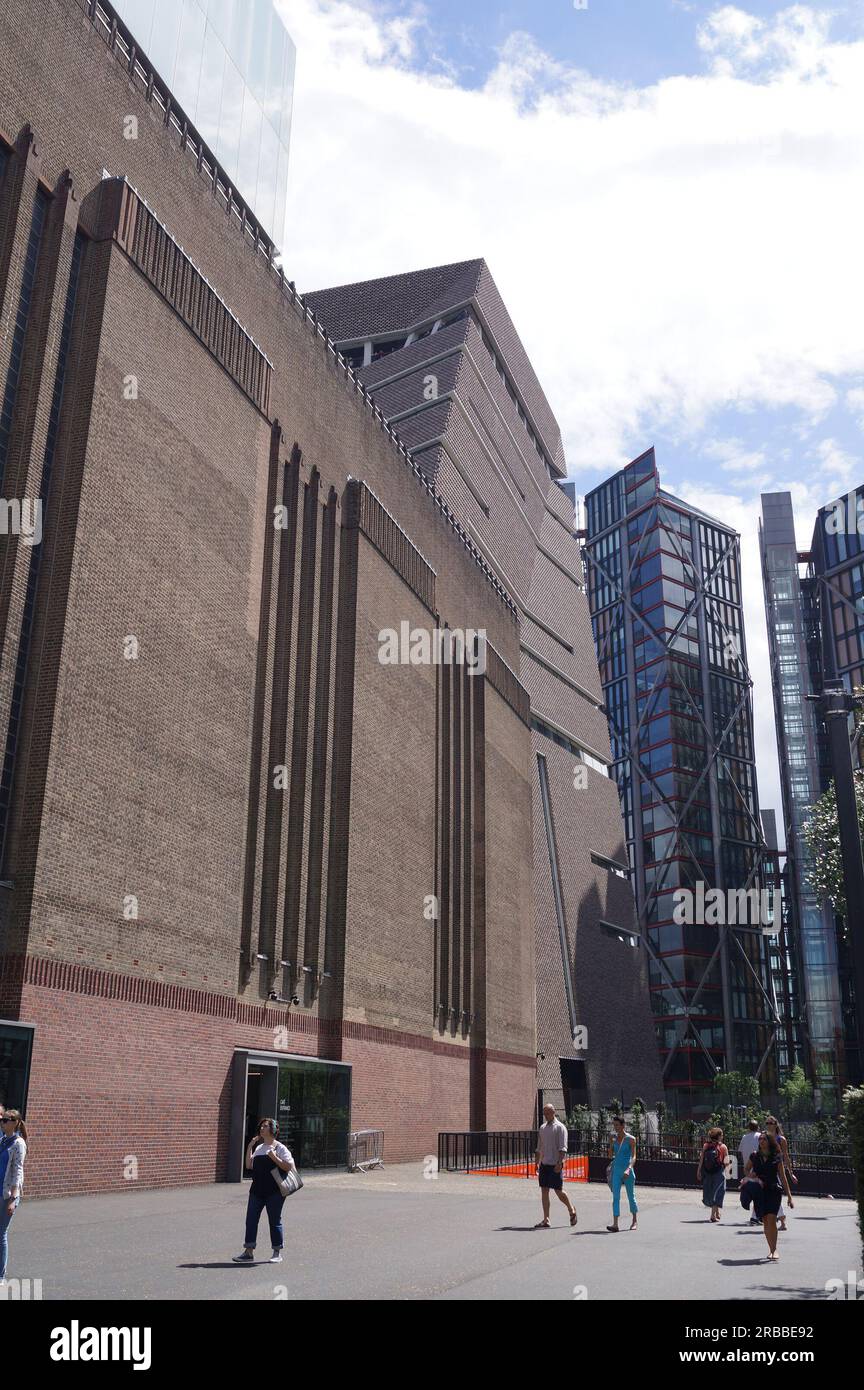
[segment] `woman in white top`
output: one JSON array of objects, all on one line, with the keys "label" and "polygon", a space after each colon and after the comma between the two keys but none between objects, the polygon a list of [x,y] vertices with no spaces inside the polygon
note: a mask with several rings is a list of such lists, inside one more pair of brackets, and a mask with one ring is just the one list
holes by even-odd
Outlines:
[{"label": "woman in white top", "polygon": [[0,1178],[2,1182],[2,1203],[0,1207],[0,1286],[4,1285],[8,1258],[8,1229],[20,1201],[24,1178],[24,1162],[27,1150],[27,1131],[18,1110],[5,1110],[0,1121]]},{"label": "woman in white top", "polygon": [[248,1198],[244,1249],[241,1255],[233,1257],[235,1263],[254,1263],[254,1254],[261,1212],[266,1209],[270,1228],[272,1255],[268,1263],[281,1263],[284,1238],[281,1214],[285,1199],[273,1175],[279,1171],[288,1172],[295,1166],[289,1149],[277,1141],[278,1125],[273,1118],[264,1118],[260,1121],[257,1133],[248,1146],[246,1156],[246,1166],[252,1168],[253,1177]]}]

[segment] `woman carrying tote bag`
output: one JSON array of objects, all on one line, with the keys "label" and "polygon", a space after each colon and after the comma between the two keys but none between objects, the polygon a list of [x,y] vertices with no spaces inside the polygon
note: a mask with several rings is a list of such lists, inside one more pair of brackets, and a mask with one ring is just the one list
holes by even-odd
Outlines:
[{"label": "woman carrying tote bag", "polygon": [[268,1263],[281,1263],[284,1240],[282,1213],[285,1197],[302,1185],[291,1154],[287,1147],[277,1141],[278,1125],[273,1118],[263,1118],[247,1149],[246,1166],[251,1166],[253,1175],[248,1198],[244,1247],[243,1253],[232,1258],[235,1263],[254,1264],[254,1253],[261,1214],[266,1208],[270,1229],[272,1255]]}]

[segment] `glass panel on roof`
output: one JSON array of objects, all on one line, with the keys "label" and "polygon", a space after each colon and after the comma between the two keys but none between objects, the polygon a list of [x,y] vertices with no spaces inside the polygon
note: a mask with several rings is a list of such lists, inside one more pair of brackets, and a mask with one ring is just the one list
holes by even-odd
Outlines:
[{"label": "glass panel on roof", "polygon": [[244,102],[239,149],[237,180],[239,190],[245,199],[253,205],[257,205],[258,176],[263,118],[262,111],[252,92],[247,88],[244,95]]},{"label": "glass panel on roof", "polygon": [[174,85],[175,93],[188,118],[198,126],[197,112],[205,34],[206,20],[198,0],[182,0],[182,8]]},{"label": "glass panel on roof", "polygon": [[116,0],[116,9],[121,19],[130,31],[138,47],[149,56],[154,12],[156,7],[155,0]]},{"label": "glass panel on roof", "polygon": [[162,79],[172,90],[182,106],[184,97],[175,89],[174,81],[182,8],[176,4],[176,0],[157,0],[155,11],[148,56]]},{"label": "glass panel on roof", "polygon": [[208,23],[205,34],[197,103],[196,124],[202,137],[217,155],[224,71],[226,60],[225,51],[217,35]]},{"label": "glass panel on roof", "polygon": [[230,178],[236,182],[243,112],[244,85],[241,75],[229,55],[225,63],[219,131],[219,156]]}]

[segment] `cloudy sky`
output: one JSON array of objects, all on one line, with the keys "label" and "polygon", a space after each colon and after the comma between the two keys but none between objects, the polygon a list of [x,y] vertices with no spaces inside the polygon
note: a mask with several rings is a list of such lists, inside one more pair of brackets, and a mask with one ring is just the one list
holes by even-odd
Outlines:
[{"label": "cloudy sky", "polygon": [[756,0],[739,6],[689,0],[440,0],[426,4],[384,0],[276,0],[298,49],[285,271],[305,290],[478,256],[486,258],[561,424],[570,469],[583,492],[654,443],[663,485],[734,524],[742,533],[748,645],[754,682],[761,802],[780,807],[756,533],[760,491],[790,489],[796,501],[800,548],[807,548],[816,507],[863,480],[861,430],[864,425],[864,287],[861,270],[864,217],[864,2],[857,0],[787,4]]}]

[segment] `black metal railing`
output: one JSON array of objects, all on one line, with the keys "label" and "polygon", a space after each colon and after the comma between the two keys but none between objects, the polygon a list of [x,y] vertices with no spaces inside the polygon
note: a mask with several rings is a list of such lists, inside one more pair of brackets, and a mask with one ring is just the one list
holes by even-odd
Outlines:
[{"label": "black metal railing", "polygon": [[[529,1131],[510,1131],[440,1132],[438,1139],[438,1169],[443,1172],[514,1174],[523,1168],[526,1176],[533,1177],[537,1130]],[[636,1180],[646,1186],[696,1187],[696,1168],[703,1148],[701,1140],[654,1133],[648,1140],[637,1139]],[[798,1180],[792,1187],[793,1195],[812,1196],[855,1197],[855,1182],[849,1155],[832,1144],[829,1152],[791,1152],[792,1167]],[[604,1182],[611,1151],[609,1142],[587,1137],[579,1130],[568,1130],[568,1154],[588,1158],[588,1181]],[[737,1155],[733,1151],[730,1188],[737,1188],[739,1183]]]},{"label": "black metal railing", "polygon": [[457,1172],[497,1172],[520,1165],[526,1165],[533,1159],[536,1143],[536,1131],[517,1131],[497,1132],[478,1131],[474,1132],[443,1132],[438,1135],[438,1171]]}]

